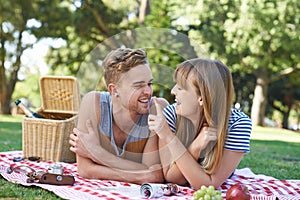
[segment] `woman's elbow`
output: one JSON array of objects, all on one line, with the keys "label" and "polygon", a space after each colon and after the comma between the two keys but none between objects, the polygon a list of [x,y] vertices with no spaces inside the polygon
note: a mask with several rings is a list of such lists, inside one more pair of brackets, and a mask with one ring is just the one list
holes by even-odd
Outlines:
[{"label": "woman's elbow", "polygon": [[164,176],[165,181],[169,183],[172,183],[177,184],[183,186],[185,186],[187,183],[186,179],[183,177],[181,178],[170,176],[166,174]]},{"label": "woman's elbow", "polygon": [[157,170],[156,172],[155,170],[154,174],[153,172],[150,178],[150,181],[156,183],[163,183],[164,181],[164,177],[162,171]]},{"label": "woman's elbow", "polygon": [[197,183],[193,183],[189,184],[196,190],[198,190],[202,187],[201,186],[205,185],[207,187],[212,186],[217,189],[218,188],[223,184],[217,183],[209,182],[211,183],[207,182],[209,183],[197,182]]}]

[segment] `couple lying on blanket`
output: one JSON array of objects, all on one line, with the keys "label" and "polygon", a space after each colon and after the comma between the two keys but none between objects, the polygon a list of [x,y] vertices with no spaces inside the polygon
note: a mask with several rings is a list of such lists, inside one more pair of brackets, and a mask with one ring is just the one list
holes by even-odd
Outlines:
[{"label": "couple lying on blanket", "polygon": [[152,87],[153,77],[147,59],[145,51],[140,49],[118,49],[109,53],[103,61],[104,75],[108,92],[99,92],[95,91],[87,93],[82,100],[79,112],[78,125],[70,136],[70,150],[76,153],[78,172],[84,178],[107,179],[141,184],[147,182],[157,183],[166,182],[176,183],[180,185],[188,185],[198,190],[202,185],[218,187],[232,174],[240,162],[244,154],[250,151],[250,136],[252,128],[251,120],[243,112],[231,108],[233,95],[233,86],[231,73],[226,65],[217,60],[201,59],[193,59],[185,61],[177,66],[174,75],[174,79],[176,83],[171,92],[175,97],[176,103],[170,105],[165,99],[152,97]]}]

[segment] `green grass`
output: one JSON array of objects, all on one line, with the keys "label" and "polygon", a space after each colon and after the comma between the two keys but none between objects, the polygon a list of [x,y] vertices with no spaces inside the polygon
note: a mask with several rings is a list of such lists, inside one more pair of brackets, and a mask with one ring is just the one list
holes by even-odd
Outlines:
[{"label": "green grass", "polygon": [[[263,174],[284,180],[295,179],[299,180],[300,178],[300,133],[281,129],[272,128],[254,127],[251,137],[251,152],[245,155],[238,168],[243,168],[248,167],[256,174]],[[22,124],[21,126],[22,116],[18,116],[14,117],[6,115],[0,115],[0,151],[21,150],[22,146]],[[53,193],[38,187],[26,187],[6,181],[1,175],[0,178],[0,198],[37,199],[61,199]]]},{"label": "green grass", "polygon": [[[0,152],[6,151],[17,150],[22,150],[22,126],[21,122],[23,117],[20,115],[13,117],[9,115],[0,115]],[[0,198],[19,199],[24,199],[28,200],[35,199],[61,199],[53,193],[49,191],[35,186],[27,187],[9,182],[0,175]]]},{"label": "green grass", "polygon": [[251,136],[250,153],[245,155],[239,166],[239,168],[249,167],[254,173],[258,174],[262,174],[274,177],[278,179],[286,180],[291,179],[300,179],[300,173],[299,175],[300,167],[300,133],[283,129],[271,128],[258,127],[254,127],[253,131]]},{"label": "green grass", "polygon": [[[20,117],[12,118],[6,117],[8,116],[2,117],[1,115],[0,122],[0,151],[17,150],[21,150],[22,146],[21,133],[22,135],[22,125],[20,122],[21,118]],[[8,120],[11,119],[11,121]]]}]

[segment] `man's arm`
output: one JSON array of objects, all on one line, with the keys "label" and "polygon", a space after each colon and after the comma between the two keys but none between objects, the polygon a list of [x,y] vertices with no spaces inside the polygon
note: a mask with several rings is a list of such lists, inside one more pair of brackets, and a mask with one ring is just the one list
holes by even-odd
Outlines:
[{"label": "man's arm", "polygon": [[[89,178],[95,177],[102,178],[109,177],[109,179],[126,181],[133,180],[130,182],[135,182],[144,177],[147,176],[147,181],[160,182],[164,179],[161,170],[153,170],[159,162],[159,159],[155,159],[157,151],[153,153],[153,146],[157,146],[157,136],[149,138],[145,148],[145,156],[143,159],[143,164],[120,158],[110,153],[101,147],[97,126],[99,121],[100,109],[96,107],[100,104],[100,93],[93,92],[86,94],[83,99],[80,107],[78,124],[77,129],[85,133],[80,134],[80,136],[89,138],[82,139],[89,142],[82,145],[89,151],[84,154],[78,153],[76,147],[71,147],[71,150],[77,154],[78,171],[81,176]],[[91,128],[94,133],[88,133],[91,132],[86,124],[87,119],[91,119]],[[121,178],[124,177],[124,170],[127,170],[126,180]],[[127,176],[133,176],[132,178],[128,178]],[[143,175],[146,171],[147,175]]]},{"label": "man's arm", "polygon": [[87,178],[99,179],[106,180],[113,180],[120,181],[129,182],[137,184],[142,184],[146,182],[158,183],[163,181],[163,176],[160,165],[155,165],[149,168],[150,169],[140,170],[125,170],[113,168],[101,165],[95,163],[89,159],[85,158],[82,157],[79,161],[80,166],[84,165],[86,167],[78,168],[78,172],[80,176]]}]

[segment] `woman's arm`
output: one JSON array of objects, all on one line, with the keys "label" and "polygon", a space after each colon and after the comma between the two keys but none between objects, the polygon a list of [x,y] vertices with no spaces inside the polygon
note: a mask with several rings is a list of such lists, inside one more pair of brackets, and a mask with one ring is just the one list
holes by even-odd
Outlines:
[{"label": "woman's arm", "polygon": [[[164,174],[166,181],[181,184],[188,182],[190,185],[196,189],[198,189],[203,185],[212,185],[217,188],[231,175],[238,165],[244,154],[244,152],[232,151],[224,149],[222,157],[218,166],[211,175],[207,174],[201,166],[197,161],[197,156],[203,147],[201,145],[205,146],[205,142],[200,141],[199,147],[193,149],[198,149],[198,153],[186,148],[177,137],[173,134],[162,116],[164,115],[158,113],[157,116],[151,115],[151,124],[149,121],[149,128],[156,132],[159,137],[160,151],[161,161],[163,165],[164,169]],[[196,143],[192,144],[196,146]],[[198,141],[196,139],[194,142]]]},{"label": "woman's arm", "polygon": [[[159,152],[158,141],[158,137],[155,133],[151,132],[148,140],[145,146],[143,154],[142,162],[149,166],[153,165],[153,163],[160,163]],[[163,98],[158,98],[154,97],[155,100],[159,106],[163,108],[167,106],[170,103]],[[156,113],[156,107],[153,103],[150,108],[149,113]]]},{"label": "woman's arm", "polygon": [[[173,135],[169,138],[165,137],[166,140],[164,141],[170,153],[168,156],[174,160],[174,163],[170,165],[169,169],[164,171],[165,181],[170,182],[177,183],[182,185],[188,182],[193,188],[198,189],[203,185],[212,185],[217,188],[231,175],[238,165],[244,154],[245,153],[226,150],[224,150],[222,158],[218,166],[215,170],[211,175],[207,174],[201,166],[188,150],[184,146],[178,138]],[[164,163],[164,160],[168,160],[169,158],[165,156],[161,158],[161,162]]]}]

